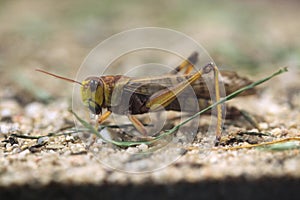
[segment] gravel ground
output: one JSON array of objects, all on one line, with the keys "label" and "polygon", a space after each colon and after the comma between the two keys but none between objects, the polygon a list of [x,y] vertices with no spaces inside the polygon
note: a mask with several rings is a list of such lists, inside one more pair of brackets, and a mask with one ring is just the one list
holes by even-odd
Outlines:
[{"label": "gravel ground", "polygon": [[[257,116],[260,120],[259,125],[261,130],[254,129],[241,119],[226,121],[224,137],[221,142],[222,146],[217,148],[203,150],[201,145],[206,138],[201,134],[202,128],[192,143],[175,143],[162,151],[154,153],[148,153],[152,146],[140,145],[136,147],[120,148],[96,139],[87,134],[83,134],[89,139],[82,139],[81,135],[77,133],[63,135],[55,137],[51,136],[34,139],[24,139],[12,134],[32,136],[46,135],[50,133],[69,133],[74,125],[72,114],[68,110],[69,104],[66,99],[58,99],[46,104],[35,101],[27,104],[20,103],[15,96],[7,96],[5,92],[1,93],[0,113],[1,117],[0,128],[1,145],[0,150],[0,195],[14,198],[38,198],[43,196],[44,192],[49,193],[48,197],[77,197],[106,197],[117,198],[116,190],[126,199],[140,195],[149,200],[157,190],[162,197],[174,197],[178,199],[184,196],[190,198],[196,195],[209,198],[213,197],[222,198],[233,195],[242,195],[246,199],[253,197],[261,198],[289,194],[297,191],[295,186],[299,184],[300,172],[300,158],[298,142],[288,143],[272,147],[232,150],[224,150],[223,147],[227,147],[261,143],[283,138],[300,137],[299,87],[296,81],[283,87],[274,87],[289,75],[283,75],[274,80],[256,95],[233,100],[230,104],[244,109]],[[204,120],[200,123],[201,127],[208,126],[209,120]],[[186,189],[189,193],[180,193]]]}]

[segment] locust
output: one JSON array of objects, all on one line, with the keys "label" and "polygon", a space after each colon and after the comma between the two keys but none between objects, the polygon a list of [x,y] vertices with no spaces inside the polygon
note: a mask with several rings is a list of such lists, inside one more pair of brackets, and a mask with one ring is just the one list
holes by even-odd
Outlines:
[{"label": "locust", "polygon": [[[192,73],[194,66],[198,60],[198,53],[194,52],[177,67],[169,73],[162,76],[141,78],[118,75],[92,76],[87,78],[81,82],[48,72],[39,68],[35,70],[69,82],[75,83],[80,85],[81,99],[84,105],[90,112],[98,117],[98,124],[102,123],[113,113],[121,115],[126,115],[136,129],[140,132],[142,136],[146,136],[147,132],[144,125],[135,115],[158,111],[163,107],[166,110],[193,112],[187,106],[178,105],[177,96],[184,96],[187,103],[190,98],[194,98],[185,93],[186,89],[191,86],[198,101],[200,109],[204,109],[211,103],[209,90],[202,78],[205,74],[213,73],[214,77],[214,85],[215,101],[220,101],[219,75],[221,72],[226,93],[231,93],[243,87],[252,83],[248,78],[240,77],[236,72],[226,71],[220,72],[214,63],[209,63],[196,72]],[[225,115],[221,105],[216,105],[216,111],[217,118],[216,141],[220,141],[221,137],[222,116]],[[253,88],[240,95],[250,95],[256,92]],[[113,91],[117,96],[117,100],[113,100]],[[122,100],[127,98],[127,103]],[[106,109],[104,113],[101,110]]]}]

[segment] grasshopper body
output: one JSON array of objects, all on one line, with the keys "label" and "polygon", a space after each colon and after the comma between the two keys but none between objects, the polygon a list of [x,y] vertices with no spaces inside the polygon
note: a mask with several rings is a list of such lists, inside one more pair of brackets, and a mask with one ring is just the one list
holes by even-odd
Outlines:
[{"label": "grasshopper body", "polygon": [[[171,75],[158,77],[144,78],[133,78],[118,75],[114,76],[89,77],[83,82],[83,86],[81,90],[81,95],[85,106],[89,108],[92,113],[101,115],[103,107],[109,110],[114,110],[116,114],[141,114],[149,112],[149,108],[147,108],[145,104],[149,100],[151,96],[160,91],[176,85],[185,81],[191,77],[191,75],[184,75],[180,76],[176,75]],[[190,102],[188,98],[198,97],[200,109],[205,108],[209,103],[211,97],[205,82],[201,78],[190,84],[195,93],[195,96],[188,96],[191,94],[183,92],[180,95],[186,99],[186,102]],[[224,77],[224,85],[227,94],[231,93],[243,87],[252,83],[251,81],[246,78],[241,78],[234,72],[222,72],[222,77]],[[166,110],[183,111],[189,111],[188,106],[184,106],[185,110],[179,107],[178,103],[175,100],[165,107]],[[111,101],[113,91],[117,93],[118,98],[121,101],[114,102],[113,106]],[[122,100],[127,95],[131,95],[129,105],[124,104]],[[241,95],[250,95],[254,93],[254,90],[249,90]],[[126,106],[127,107],[122,109],[122,106]]]},{"label": "grasshopper body", "polygon": [[[146,131],[142,123],[137,120],[133,115],[146,113],[150,111],[156,111],[161,106],[168,110],[191,112],[195,110],[186,105],[178,104],[177,97],[179,96],[184,98],[186,104],[189,104],[190,99],[197,97],[200,109],[206,108],[210,101],[210,94],[204,81],[201,79],[202,75],[214,71],[216,79],[215,86],[216,98],[217,102],[220,98],[218,80],[218,71],[217,67],[210,63],[194,74],[190,73],[193,66],[197,60],[197,53],[194,53],[171,73],[165,76],[145,78],[135,78],[119,75],[112,76],[90,77],[86,78],[82,83],[38,69],[38,71],[69,81],[77,83],[81,85],[81,95],[83,103],[93,114],[99,115],[98,123],[102,123],[113,112],[117,114],[127,115],[133,124],[142,135],[147,135]],[[234,72],[222,72],[223,81],[226,93],[231,93],[251,83],[247,78],[241,78]],[[221,135],[221,125],[222,113],[220,105],[217,108],[218,123],[217,140],[219,140]],[[186,88],[190,86],[194,92],[193,94],[186,92]],[[242,95],[249,95],[254,93],[254,90],[249,90]],[[187,71],[182,75],[177,74],[184,69]],[[103,115],[102,108],[108,109]]]}]

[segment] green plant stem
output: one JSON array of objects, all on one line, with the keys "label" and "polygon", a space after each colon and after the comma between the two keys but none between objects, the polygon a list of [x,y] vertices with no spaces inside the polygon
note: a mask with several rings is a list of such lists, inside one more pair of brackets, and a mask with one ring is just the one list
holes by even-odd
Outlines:
[{"label": "green plant stem", "polygon": [[162,137],[166,135],[168,135],[174,132],[180,127],[184,125],[193,119],[204,113],[209,110],[218,105],[230,100],[234,98],[240,94],[245,91],[253,88],[267,81],[276,76],[288,71],[287,67],[283,68],[269,76],[265,78],[255,82],[240,89],[223,98],[219,101],[211,105],[195,114],[184,121],[171,129],[157,137]]}]

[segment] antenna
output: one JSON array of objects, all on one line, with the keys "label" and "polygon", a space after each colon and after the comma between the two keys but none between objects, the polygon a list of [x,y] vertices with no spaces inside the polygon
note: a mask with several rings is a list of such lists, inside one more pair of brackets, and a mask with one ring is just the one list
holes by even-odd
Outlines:
[{"label": "antenna", "polygon": [[51,73],[41,69],[38,68],[36,69],[35,70],[46,74],[60,79],[65,80],[69,82],[80,84],[82,87],[82,83],[78,81],[71,79],[61,76]]}]

